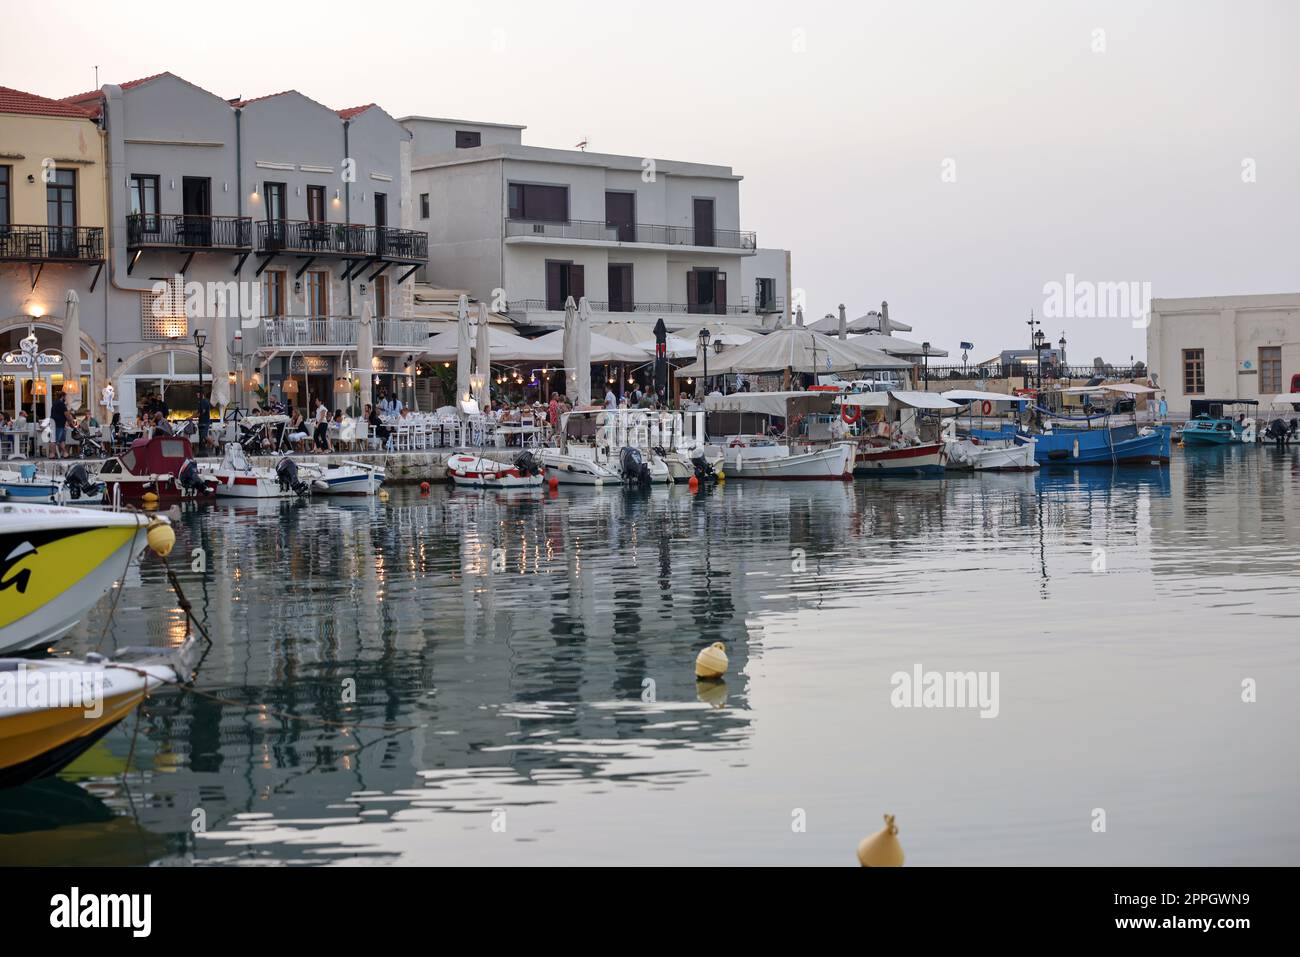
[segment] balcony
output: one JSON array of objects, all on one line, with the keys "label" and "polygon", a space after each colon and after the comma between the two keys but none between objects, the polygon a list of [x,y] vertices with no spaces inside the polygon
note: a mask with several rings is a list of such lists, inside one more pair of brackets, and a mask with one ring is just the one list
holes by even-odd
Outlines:
[{"label": "balcony", "polygon": [[641,224],[616,225],[601,221],[570,220],[566,222],[548,222],[529,220],[507,219],[505,223],[506,238],[548,239],[593,242],[613,244],[646,244],[703,248],[715,248],[726,251],[754,252],[756,248],[756,236],[754,232],[720,229],[697,229],[691,226],[676,226]]},{"label": "balcony", "polygon": [[[750,304],[748,297],[743,297],[739,305],[692,305],[681,303],[661,303],[647,302],[611,304],[605,301],[587,300],[593,312],[618,313],[648,313],[662,315],[682,314],[728,316],[747,316],[764,314],[771,311],[782,311],[784,298],[777,297],[777,309],[755,310]],[[533,299],[529,300],[512,300],[507,303],[506,313],[517,316],[531,312],[563,312],[563,305],[549,304],[544,300]]]},{"label": "balcony", "polygon": [[427,233],[390,227],[313,221],[264,220],[257,222],[257,251],[264,256],[286,253],[308,256],[329,255],[355,259],[365,258],[422,265],[429,258]]},{"label": "balcony", "polygon": [[0,260],[41,264],[53,262],[70,263],[102,264],[104,260],[103,227],[72,227],[29,225],[0,225]]},{"label": "balcony", "polygon": [[212,250],[221,251],[244,252],[251,249],[252,221],[250,217],[228,216],[207,216],[183,214],[131,214],[126,217],[128,248],[132,250],[145,248],[190,251]]},{"label": "balcony", "polygon": [[[358,321],[355,317],[342,316],[338,317],[265,317],[261,322],[259,348],[263,350],[335,350],[344,351],[356,348]],[[373,344],[376,349],[421,349],[428,340],[431,331],[429,322],[421,320],[384,318],[376,320],[373,326]]]}]

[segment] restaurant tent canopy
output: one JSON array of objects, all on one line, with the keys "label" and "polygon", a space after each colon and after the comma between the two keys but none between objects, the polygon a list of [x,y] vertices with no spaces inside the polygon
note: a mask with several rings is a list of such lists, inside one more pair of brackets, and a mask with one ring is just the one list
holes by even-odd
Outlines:
[{"label": "restaurant tent canopy", "polygon": [[[489,324],[488,331],[491,358],[499,362],[522,361],[546,358],[540,349],[531,344],[535,342]],[[438,334],[429,339],[423,354],[423,358],[446,361],[456,360],[458,351],[458,330],[453,329]]]},{"label": "restaurant tent canopy", "polygon": [[[852,336],[849,341],[895,356],[921,358],[925,353],[922,344],[897,337],[871,332],[867,332],[860,335]],[[950,354],[945,350],[936,348],[932,346],[928,354],[931,357],[946,357]]]},{"label": "restaurant tent canopy", "polygon": [[628,320],[612,320],[592,324],[590,332],[631,345],[635,345],[648,339],[653,341],[654,335],[654,329],[653,324]]},{"label": "restaurant tent canopy", "polygon": [[[851,333],[880,332],[882,321],[881,314],[877,311],[872,311],[847,322],[847,331]],[[838,332],[839,324],[838,316],[828,315],[808,325],[815,330],[823,332]],[[897,331],[909,332],[913,330],[910,325],[890,319],[885,320],[888,326],[886,332],[891,333]]]},{"label": "restaurant tent canopy", "polygon": [[1260,404],[1271,405],[1290,405],[1295,404],[1300,405],[1300,393],[1281,393],[1276,395],[1261,397],[1259,401]]},{"label": "restaurant tent canopy", "polygon": [[[698,351],[696,343],[674,335],[667,335],[665,340],[666,356],[671,359],[679,359],[694,356]],[[657,345],[653,337],[648,340],[635,343],[635,347],[647,351],[653,357]]]},{"label": "restaurant tent canopy", "polygon": [[[858,346],[852,340],[842,341],[800,326],[778,329],[747,344],[708,358],[708,375],[732,373],[757,373],[779,371],[789,368],[794,372],[824,374],[862,369],[911,369],[911,364],[870,349]],[[704,363],[697,362],[676,371],[678,377],[705,375]]]},{"label": "restaurant tent canopy", "polygon": [[[591,334],[590,363],[625,362],[641,364],[647,362],[649,358],[644,351],[601,335]],[[528,341],[539,350],[539,357],[559,361],[563,359],[563,344],[564,331],[561,329]]]},{"label": "restaurant tent canopy", "polygon": [[688,340],[697,341],[701,327],[706,328],[710,331],[710,344],[721,342],[726,346],[745,345],[763,334],[761,331],[748,329],[737,325],[720,321],[707,321],[700,323],[684,323],[668,320],[667,323],[675,333]]}]

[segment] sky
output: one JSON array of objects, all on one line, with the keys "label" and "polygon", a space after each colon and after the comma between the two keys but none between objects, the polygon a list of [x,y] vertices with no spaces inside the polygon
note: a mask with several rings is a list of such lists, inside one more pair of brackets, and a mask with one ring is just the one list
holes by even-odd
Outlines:
[{"label": "sky", "polygon": [[1299,3],[1268,0],[1147,0],[1143,2],[816,2],[637,0],[355,4],[350,2],[194,4],[65,0],[61,4],[14,6],[0,35],[0,84],[58,98],[104,84],[170,71],[227,98],[293,89],[336,108],[376,101],[394,116],[417,114],[525,124],[524,143],[566,149],[586,138],[592,151],[729,165],[742,176],[741,228],[757,231],[760,246],[791,249],[793,277],[810,321],[844,304],[853,317],[889,301],[891,316],[914,326],[911,334],[959,356],[958,341],[973,342],[972,362],[1028,343],[1031,310],[1053,343],[1064,333],[1070,363],[1146,354],[1139,309],[1062,308],[1051,283],[1078,289],[1116,283],[1158,297],[1299,292],[1296,215],[1300,208]]}]

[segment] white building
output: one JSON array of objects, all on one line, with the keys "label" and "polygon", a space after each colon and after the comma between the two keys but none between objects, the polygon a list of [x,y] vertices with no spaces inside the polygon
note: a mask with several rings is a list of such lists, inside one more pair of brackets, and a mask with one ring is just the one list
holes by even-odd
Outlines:
[{"label": "white building", "polygon": [[1300,294],[1278,294],[1153,300],[1147,336],[1148,366],[1166,392],[1170,413],[1177,416],[1188,414],[1193,397],[1255,399],[1291,391],[1294,377],[1300,376]]},{"label": "white building", "polygon": [[428,279],[432,284],[463,286],[525,326],[560,326],[565,298],[587,296],[597,314],[634,313],[687,325],[703,316],[725,316],[734,323],[771,326],[789,307],[789,259],[784,250],[758,250],[754,233],[741,229],[739,177],[730,167],[526,146],[520,141],[523,127],[412,116],[400,120],[412,135],[412,193],[415,198],[415,228],[430,232]]}]

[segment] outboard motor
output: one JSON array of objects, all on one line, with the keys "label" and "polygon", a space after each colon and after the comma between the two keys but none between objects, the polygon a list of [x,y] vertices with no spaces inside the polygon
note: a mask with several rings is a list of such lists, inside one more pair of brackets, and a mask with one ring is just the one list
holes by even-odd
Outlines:
[{"label": "outboard motor", "polygon": [[513,465],[517,469],[521,476],[529,477],[542,474],[542,465],[531,450],[523,450],[514,458]]},{"label": "outboard motor", "polygon": [[1284,448],[1288,438],[1291,434],[1292,430],[1282,418],[1275,418],[1269,424],[1264,433],[1265,436],[1273,441],[1279,449]]},{"label": "outboard motor", "polygon": [[196,494],[206,494],[211,490],[207,481],[201,476],[196,461],[192,459],[187,459],[178,471],[175,482],[182,492]]},{"label": "outboard motor", "polygon": [[277,463],[276,472],[281,491],[292,491],[301,498],[310,491],[308,484],[299,479],[299,472],[297,464],[290,458],[286,456]]},{"label": "outboard motor", "polygon": [[92,482],[84,465],[76,463],[66,474],[64,478],[64,486],[73,500],[99,495],[103,495],[103,484]]},{"label": "outboard motor", "polygon": [[628,445],[620,450],[620,466],[624,480],[646,486],[650,485],[652,480],[649,466],[644,460],[639,450]]},{"label": "outboard motor", "polygon": [[692,451],[691,462],[694,468],[696,478],[702,483],[709,481],[717,481],[716,471],[706,458],[703,447],[698,447]]}]

